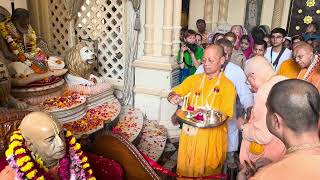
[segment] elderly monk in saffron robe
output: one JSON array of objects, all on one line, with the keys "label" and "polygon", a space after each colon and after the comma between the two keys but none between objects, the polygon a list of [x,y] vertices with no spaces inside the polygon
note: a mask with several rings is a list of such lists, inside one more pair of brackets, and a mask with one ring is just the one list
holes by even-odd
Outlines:
[{"label": "elderly monk in saffron robe", "polygon": [[243,168],[238,175],[238,180],[244,180],[248,179],[253,180],[283,180],[287,179],[294,180],[316,180],[320,179],[320,173],[319,169],[320,159],[320,145],[319,141],[318,128],[320,104],[320,100],[318,90],[311,84],[305,81],[294,79],[282,81],[273,86],[267,100],[267,123],[269,131],[283,141],[287,148],[287,154],[280,161],[264,166],[255,173],[253,177],[249,177],[253,174],[248,171],[247,167]]},{"label": "elderly monk in saffron robe", "polygon": [[249,61],[247,63],[244,70],[247,77],[248,83],[250,83],[251,89],[256,95],[254,100],[254,104],[251,115],[247,123],[245,121],[240,127],[242,134],[243,138],[240,151],[240,162],[243,166],[245,160],[255,162],[260,158],[266,158],[270,159],[275,162],[282,158],[285,152],[285,146],[278,138],[271,134],[267,128],[266,121],[266,117],[267,109],[265,105],[268,95],[273,85],[277,83],[286,79],[285,77],[277,75],[273,69],[272,65],[263,57],[256,56]]},{"label": "elderly monk in saffron robe", "polygon": [[320,93],[320,60],[318,56],[314,54],[312,46],[306,43],[305,43],[296,47],[294,51],[294,57],[296,61],[300,66],[302,69],[298,75],[298,79],[306,80],[307,81],[313,84],[318,90]]},{"label": "elderly monk in saffron robe", "polygon": [[[173,89],[168,98],[169,102],[176,104],[180,104],[182,96],[186,96],[190,92],[189,105],[193,101],[195,106],[203,106],[208,103],[210,107],[222,113],[224,122],[225,120],[233,116],[236,94],[235,89],[232,83],[221,71],[221,67],[225,60],[222,47],[215,45],[211,45],[206,48],[204,54],[203,63],[205,72],[200,74],[190,76],[181,84]],[[178,175],[193,177],[206,176],[213,175],[221,172],[222,167],[226,158],[227,150],[227,142],[228,138],[227,133],[227,123],[223,123],[222,125],[212,128],[198,128],[183,124],[182,130],[180,136],[177,165],[177,171]],[[196,93],[200,93],[199,101],[197,104],[192,99]],[[217,93],[210,93],[211,91]]]},{"label": "elderly monk in saffron robe", "polygon": [[[282,63],[278,71],[278,75],[284,76],[290,79],[296,79],[298,77],[299,73],[301,70],[301,68],[297,62],[292,58],[287,60]],[[294,43],[293,44],[292,46],[293,52],[297,46],[307,43],[303,41],[299,41]]]}]

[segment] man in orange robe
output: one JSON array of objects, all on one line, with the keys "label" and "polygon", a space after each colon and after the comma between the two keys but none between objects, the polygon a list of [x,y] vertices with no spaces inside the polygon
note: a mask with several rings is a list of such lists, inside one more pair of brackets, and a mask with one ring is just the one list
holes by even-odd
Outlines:
[{"label": "man in orange robe", "polygon": [[319,62],[320,60],[318,56],[314,54],[312,46],[306,43],[305,43],[296,47],[294,51],[294,58],[295,60],[299,65],[302,69],[298,75],[298,79],[306,80],[307,81],[313,84],[318,90],[320,93],[320,66]]}]

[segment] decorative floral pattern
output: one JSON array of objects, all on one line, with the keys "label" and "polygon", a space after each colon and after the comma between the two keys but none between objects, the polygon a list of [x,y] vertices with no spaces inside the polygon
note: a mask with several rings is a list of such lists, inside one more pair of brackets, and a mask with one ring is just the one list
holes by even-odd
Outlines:
[{"label": "decorative floral pattern", "polygon": [[306,2],[306,6],[309,7],[313,7],[315,4],[315,0],[307,0]]},{"label": "decorative floral pattern", "polygon": [[312,23],[313,19],[311,16],[305,16],[303,20],[305,24],[309,24]]},{"label": "decorative floral pattern", "polygon": [[[9,147],[6,152],[7,160],[9,164],[16,172],[18,179],[24,179],[43,180],[52,179],[47,173],[48,169],[45,167],[44,163],[38,155],[34,154],[34,155],[26,148],[24,140],[19,129],[13,133],[10,139],[10,143]],[[95,178],[88,162],[88,158],[84,154],[81,148],[80,144],[76,143],[75,139],[72,135],[70,131],[66,131],[65,136],[67,148],[66,155],[59,162],[58,172],[61,180],[68,180],[72,175],[77,179],[82,179],[95,180]],[[75,170],[77,165],[80,170],[76,172]]]}]

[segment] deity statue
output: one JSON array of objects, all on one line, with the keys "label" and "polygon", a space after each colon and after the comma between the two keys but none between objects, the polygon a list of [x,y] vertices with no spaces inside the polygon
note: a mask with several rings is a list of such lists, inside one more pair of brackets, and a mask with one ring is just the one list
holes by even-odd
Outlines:
[{"label": "deity statue", "polygon": [[25,9],[17,8],[13,12],[11,17],[0,23],[0,44],[1,50],[4,56],[8,62],[8,67],[13,79],[12,80],[12,86],[24,86],[30,83],[42,80],[51,76],[60,76],[64,75],[68,71],[64,68],[63,63],[59,58],[52,62],[52,58],[50,59],[48,54],[38,47],[37,46],[37,39],[36,34],[30,24],[30,15],[29,11]]},{"label": "deity statue", "polygon": [[[93,157],[92,155],[88,156],[81,150],[81,146],[76,141],[76,140],[69,131],[64,131],[59,123],[54,119],[45,113],[41,112],[33,112],[24,117],[20,125],[20,129],[14,132],[10,139],[10,145],[6,152],[7,167],[0,169],[0,179],[28,179],[45,180],[49,179],[66,180],[84,179],[89,180],[95,180],[94,173],[96,167],[89,165],[94,162],[89,162],[88,157]],[[120,179],[124,176],[117,170],[122,167],[112,160],[107,160],[111,167],[98,166],[98,167],[100,171],[105,171],[103,179]],[[95,166],[98,165],[95,161]],[[1,161],[0,164],[4,164]],[[111,169],[117,169],[114,171]]]}]

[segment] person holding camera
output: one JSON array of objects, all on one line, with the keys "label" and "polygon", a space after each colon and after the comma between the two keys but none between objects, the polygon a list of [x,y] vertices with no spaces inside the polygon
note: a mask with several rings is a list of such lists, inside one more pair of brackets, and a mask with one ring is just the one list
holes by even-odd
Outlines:
[{"label": "person holding camera", "polygon": [[178,52],[177,63],[178,63],[180,68],[179,81],[180,83],[186,78],[189,76],[194,74],[197,68],[201,63],[201,62],[203,55],[204,49],[196,44],[196,32],[192,30],[187,30],[184,35],[184,42],[181,47],[179,53]]}]

